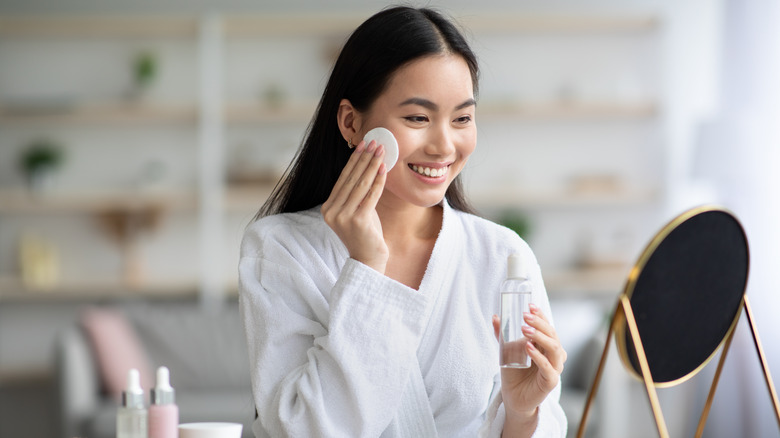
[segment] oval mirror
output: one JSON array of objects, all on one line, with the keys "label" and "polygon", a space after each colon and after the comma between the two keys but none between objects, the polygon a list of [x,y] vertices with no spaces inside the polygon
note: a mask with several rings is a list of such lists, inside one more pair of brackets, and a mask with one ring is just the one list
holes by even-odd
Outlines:
[{"label": "oval mirror", "polygon": [[[680,215],[663,228],[649,244],[630,273],[624,291],[630,302],[655,386],[662,387],[673,386],[690,378],[708,363],[733,329],[739,319],[748,276],[749,254],[746,235],[739,221],[727,210],[717,207],[700,207]],[[626,368],[641,380],[641,370],[634,345],[624,322],[615,331],[618,350]]]}]

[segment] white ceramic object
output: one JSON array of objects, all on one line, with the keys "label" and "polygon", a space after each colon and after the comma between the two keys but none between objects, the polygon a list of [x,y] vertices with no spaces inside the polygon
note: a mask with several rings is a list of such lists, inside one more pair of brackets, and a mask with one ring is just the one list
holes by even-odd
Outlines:
[{"label": "white ceramic object", "polygon": [[178,425],[179,438],[241,438],[243,425],[238,423],[214,422],[203,422],[199,423],[186,423]]},{"label": "white ceramic object", "polygon": [[388,129],[381,127],[377,127],[367,132],[363,139],[367,146],[371,140],[375,140],[379,145],[383,145],[385,150],[384,161],[387,171],[390,171],[396,163],[399,154],[397,141],[392,133]]}]

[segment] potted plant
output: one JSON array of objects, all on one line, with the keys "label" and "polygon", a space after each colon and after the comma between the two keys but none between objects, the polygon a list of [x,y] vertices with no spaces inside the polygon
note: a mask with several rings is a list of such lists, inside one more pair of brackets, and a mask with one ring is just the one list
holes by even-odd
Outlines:
[{"label": "potted plant", "polygon": [[529,217],[523,213],[517,210],[506,210],[501,213],[498,219],[498,223],[512,230],[522,238],[527,240],[529,237],[531,229],[531,221]]},{"label": "potted plant", "polygon": [[138,54],[137,53],[134,64],[134,73],[136,84],[140,87],[147,87],[155,77],[157,69],[157,64],[156,57],[150,52],[142,52]]},{"label": "potted plant", "polygon": [[35,192],[43,192],[49,190],[54,184],[54,177],[63,162],[64,156],[63,152],[60,146],[51,140],[47,139],[39,139],[30,143],[22,152],[20,156],[20,166],[25,175],[29,188]]},{"label": "potted plant", "polygon": [[130,99],[138,99],[144,96],[156,78],[158,70],[158,61],[156,56],[153,52],[147,51],[143,51],[136,54],[132,61],[132,76],[133,82],[130,94]]}]

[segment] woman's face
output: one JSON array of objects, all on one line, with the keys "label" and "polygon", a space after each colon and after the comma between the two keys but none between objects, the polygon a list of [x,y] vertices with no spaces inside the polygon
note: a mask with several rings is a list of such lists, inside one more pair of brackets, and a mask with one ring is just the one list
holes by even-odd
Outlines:
[{"label": "woman's face", "polygon": [[386,89],[363,116],[358,139],[371,129],[380,126],[390,129],[398,141],[399,151],[398,162],[388,174],[384,192],[380,202],[401,200],[417,206],[429,207],[440,202],[452,181],[461,171],[476,145],[475,104],[471,74],[467,64],[459,55],[436,55],[420,58],[394,72]]}]

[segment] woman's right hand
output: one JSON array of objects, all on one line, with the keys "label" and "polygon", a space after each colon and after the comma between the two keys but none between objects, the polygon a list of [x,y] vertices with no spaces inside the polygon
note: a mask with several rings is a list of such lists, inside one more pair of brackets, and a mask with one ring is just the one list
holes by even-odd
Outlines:
[{"label": "woman's right hand", "polygon": [[350,257],[384,274],[389,254],[389,250],[384,239],[380,220],[376,210],[377,203],[383,191],[387,172],[383,162],[384,148],[372,141],[367,145],[362,141],[356,147],[333,188],[329,197],[322,206],[321,210],[325,221],[334,231],[345,245],[349,253]]}]

